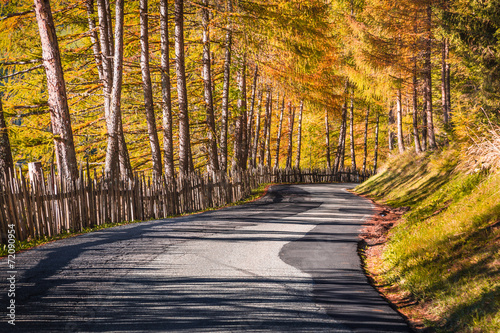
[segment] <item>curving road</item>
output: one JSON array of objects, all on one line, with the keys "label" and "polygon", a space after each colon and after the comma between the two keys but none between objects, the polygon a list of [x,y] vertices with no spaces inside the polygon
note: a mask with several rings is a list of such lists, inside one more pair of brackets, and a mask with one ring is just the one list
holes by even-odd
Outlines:
[{"label": "curving road", "polygon": [[7,324],[8,267],[5,259],[0,260],[1,295],[1,312],[0,332],[263,332],[408,332],[407,326],[368,283],[361,269],[357,251],[357,235],[364,220],[373,213],[370,202],[347,192],[351,184],[330,184],[326,185],[306,185],[274,186],[264,198],[254,203],[195,215],[117,227],[52,243],[17,255],[16,260],[16,326]]}]

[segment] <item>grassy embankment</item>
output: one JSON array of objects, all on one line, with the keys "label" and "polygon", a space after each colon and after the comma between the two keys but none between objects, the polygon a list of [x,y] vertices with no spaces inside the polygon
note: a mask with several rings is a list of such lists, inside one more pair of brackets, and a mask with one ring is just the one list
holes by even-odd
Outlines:
[{"label": "grassy embankment", "polygon": [[368,195],[376,201],[394,207],[411,207],[410,211],[406,213],[390,232],[379,257],[367,257],[367,264],[377,284],[391,287],[386,289],[415,300],[401,312],[417,320],[422,320],[429,331],[444,332],[500,332],[500,172],[489,171],[478,168],[465,168],[460,160],[462,155],[456,150],[451,149],[446,151],[417,155],[410,153],[394,158],[388,162],[383,170],[356,189],[357,193]]}]

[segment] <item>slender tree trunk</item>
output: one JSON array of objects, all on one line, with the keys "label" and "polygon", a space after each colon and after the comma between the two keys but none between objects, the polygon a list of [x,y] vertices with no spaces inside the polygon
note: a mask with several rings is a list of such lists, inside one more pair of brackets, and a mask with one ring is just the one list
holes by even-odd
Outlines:
[{"label": "slender tree trunk", "polygon": [[62,177],[70,179],[78,179],[78,171],[72,131],[63,73],[57,37],[51,11],[49,0],[34,0],[36,19],[38,24],[42,49],[43,64],[45,68],[47,80],[48,102],[50,109],[51,122],[54,139],[55,152],[59,172]]},{"label": "slender tree trunk", "polygon": [[364,146],[363,144],[364,150],[363,161],[362,168],[362,172],[365,173],[366,172],[367,156],[368,135],[368,127],[369,121],[370,107],[368,106],[367,108],[365,120],[364,142]]},{"label": "slender tree trunk", "polygon": [[276,169],[279,168],[280,145],[282,133],[282,128],[283,118],[285,106],[285,99],[283,96],[282,103],[280,112],[280,116],[278,130],[276,142],[276,152],[274,168]]},{"label": "slender tree trunk", "polygon": [[3,175],[8,175],[8,169],[12,172],[14,167],[10,143],[7,126],[5,121],[1,98],[0,98],[0,183],[3,179]]},{"label": "slender tree trunk", "polygon": [[141,61],[140,61],[143,85],[146,119],[152,156],[153,178],[158,180],[162,173],[161,153],[157,130],[156,123],[156,119],[154,110],[152,86],[150,73],[149,60],[148,20],[148,0],[139,0],[140,12],[140,33],[141,55]]},{"label": "slender tree trunk", "polygon": [[356,163],[355,149],[354,128],[354,88],[353,90],[350,102],[350,120],[349,118],[350,124],[350,140],[351,160],[351,167],[353,172],[355,172],[357,168]]},{"label": "slender tree trunk", "polygon": [[373,172],[376,173],[377,173],[378,154],[379,142],[379,121],[380,115],[377,113],[376,121],[375,136],[374,156]]},{"label": "slender tree trunk", "polygon": [[[111,11],[110,0],[104,0],[105,11],[109,14],[106,16],[107,22],[106,26],[107,30],[107,34],[110,38],[108,46],[109,47],[108,52],[108,54],[112,57],[114,56],[114,52],[115,48],[114,42],[111,36],[113,36],[113,27],[112,22]],[[113,59],[110,59],[111,63],[112,67],[113,65]],[[115,25],[117,21],[115,16]]]},{"label": "slender tree trunk", "polygon": [[118,145],[119,161],[120,173],[124,178],[129,179],[131,178],[133,174],[130,160],[128,150],[127,148],[123,130],[122,116],[120,110],[120,115],[118,121]]},{"label": "slender tree trunk", "polygon": [[266,105],[266,114],[265,137],[264,139],[265,143],[264,148],[265,155],[265,157],[263,153],[262,158],[263,162],[265,159],[265,164],[269,169],[271,165],[270,143],[271,139],[270,137],[271,135],[272,106],[272,92],[270,88],[268,90]]},{"label": "slender tree trunk", "polygon": [[253,167],[256,167],[257,163],[257,154],[258,150],[260,133],[261,119],[261,111],[263,92],[259,90],[257,114],[255,129],[255,134],[253,140],[252,159],[253,163]]},{"label": "slender tree trunk", "polygon": [[389,149],[392,153],[392,151],[394,148],[394,143],[395,135],[393,131],[393,127],[395,122],[393,106],[391,102],[389,102],[389,114],[388,119],[389,123],[388,143]]},{"label": "slender tree trunk", "polygon": [[298,132],[297,145],[297,149],[295,163],[295,168],[298,169],[300,168],[301,151],[302,135],[302,124],[303,106],[303,102],[301,99],[300,106],[299,116],[298,123]]},{"label": "slender tree trunk", "polygon": [[424,94],[426,106],[427,129],[428,143],[428,148],[432,149],[436,148],[436,142],[434,130],[433,117],[432,94],[432,77],[431,73],[432,67],[431,59],[432,45],[432,8],[429,4],[427,7],[427,37],[425,41],[424,68]]},{"label": "slender tree trunk", "polygon": [[249,158],[248,165],[253,167],[254,163],[253,148],[253,140],[252,135],[254,123],[255,103],[257,86],[258,74],[258,65],[256,65],[255,68],[252,85],[252,90],[251,97],[250,108],[248,116],[247,129],[247,149]]},{"label": "slender tree trunk", "polygon": [[270,106],[271,92],[271,91],[270,87],[268,87],[267,90],[264,119],[263,134],[264,136],[261,143],[259,158],[259,165],[264,167],[265,163],[266,146],[268,143],[267,137],[268,133],[269,113]]},{"label": "slender tree trunk", "polygon": [[451,113],[450,90],[450,66],[448,61],[449,55],[449,39],[444,37],[442,45],[442,78],[441,86],[442,98],[443,120],[445,125],[450,126],[451,124]]},{"label": "slender tree trunk", "polygon": [[[230,76],[231,59],[232,37],[232,31],[231,18],[228,18],[228,23],[226,29],[225,54],[223,83],[222,100],[221,128],[220,147],[220,169],[225,172],[227,171],[228,152],[227,149],[228,127],[229,113],[229,98]],[[227,12],[230,16],[232,12],[232,0],[227,0]]]},{"label": "slender tree trunk", "polygon": [[423,150],[425,151],[429,149],[428,141],[427,128],[427,110],[426,112],[427,105],[425,102],[425,93],[424,95],[424,100],[422,112],[422,138]]},{"label": "slender tree trunk", "polygon": [[121,93],[122,85],[123,63],[123,34],[124,12],[124,4],[123,0],[117,0],[115,8],[115,44],[113,64],[113,83],[111,91],[109,116],[107,120],[108,126],[108,139],[105,166],[105,171],[106,175],[112,177],[117,176],[116,172],[119,168],[123,176],[129,177],[128,170],[122,169],[120,161],[120,155],[123,160],[129,157],[125,155],[126,149],[124,146],[120,152],[120,145],[125,144],[121,140],[120,129],[121,131]]},{"label": "slender tree trunk", "polygon": [[87,10],[87,14],[89,29],[89,33],[91,41],[95,60],[98,72],[99,79],[103,81],[103,72],[102,63],[101,50],[94,15],[95,11],[94,10],[94,0],[86,0]]},{"label": "slender tree trunk", "polygon": [[[112,129],[111,124],[114,120],[111,119],[111,97],[113,88],[117,83],[114,79],[114,56],[111,20],[111,15],[109,7],[109,2],[104,0],[97,0],[98,15],[99,21],[99,37],[101,54],[103,90],[104,98],[104,110],[108,135],[108,144],[110,140],[109,136]],[[114,163],[116,160],[118,164],[113,170],[108,172],[109,176],[121,174],[127,177],[131,177],[131,167],[123,132],[121,113],[118,120],[117,137],[117,150],[107,150],[108,153],[116,154],[116,156],[105,156],[109,163]],[[114,38],[124,38],[119,36]],[[121,89],[121,81],[120,84],[120,91]]]},{"label": "slender tree trunk", "polygon": [[271,148],[270,150],[271,144],[271,136],[272,116],[272,109],[273,111],[272,102],[272,93],[270,94],[269,109],[269,114],[267,128],[266,152],[266,164],[268,168],[271,168]]},{"label": "slender tree trunk", "polygon": [[341,153],[339,162],[339,166],[340,170],[344,170],[345,166],[345,157],[347,130],[347,104],[345,104],[346,116],[342,121],[342,128],[341,147]]},{"label": "slender tree trunk", "polygon": [[239,62],[239,69],[237,77],[237,81],[239,93],[239,97],[237,103],[237,112],[235,126],[234,155],[235,164],[237,169],[242,170],[246,169],[246,162],[244,154],[244,150],[247,144],[246,139],[246,135],[247,131],[246,127],[247,121],[247,113],[246,90],[246,55],[243,55]]},{"label": "slender tree trunk", "polygon": [[345,143],[346,129],[347,107],[346,101],[343,103],[342,110],[341,121],[338,140],[337,150],[335,159],[334,164],[334,173],[343,170],[344,164],[344,157]]},{"label": "slender tree trunk", "polygon": [[175,174],[174,167],[173,128],[171,90],[169,55],[169,42],[168,19],[168,0],[160,0],[160,24],[161,46],[161,72],[162,94],[162,101],[163,129],[164,139],[163,137],[165,172],[166,178],[174,184]]},{"label": "slender tree trunk", "polygon": [[202,18],[203,36],[203,54],[202,58],[203,68],[204,94],[206,113],[207,134],[208,144],[208,172],[214,172],[219,170],[219,166],[217,150],[217,143],[216,138],[217,136],[215,122],[212,86],[211,63],[210,43],[209,26],[209,20],[210,20],[208,7],[209,5],[208,0],[203,0]]},{"label": "slender tree trunk", "polygon": [[414,61],[413,83],[413,131],[415,150],[417,154],[421,152],[422,148],[420,142],[419,134],[418,129],[418,110],[417,89],[417,70],[416,57]]},{"label": "slender tree trunk", "polygon": [[291,103],[290,101],[288,105],[289,111],[289,135],[287,159],[286,164],[286,168],[289,169],[292,167],[293,144],[293,134],[295,115],[295,107],[292,107]]},{"label": "slender tree trunk", "polygon": [[176,57],[175,61],[177,77],[177,84],[179,111],[179,172],[185,176],[190,170],[190,140],[189,123],[188,106],[186,80],[185,67],[184,40],[184,5],[183,0],[175,0],[174,19],[175,17],[175,30],[174,34],[175,40],[175,53]]},{"label": "slender tree trunk", "polygon": [[327,169],[330,170],[331,170],[331,166],[330,147],[330,134],[329,125],[328,112],[329,111],[325,110],[325,128],[326,148],[326,153]]},{"label": "slender tree trunk", "polygon": [[402,121],[403,116],[402,113],[401,88],[398,88],[397,95],[397,125],[397,129],[398,149],[400,154],[404,153],[405,149],[404,143],[404,139]]}]

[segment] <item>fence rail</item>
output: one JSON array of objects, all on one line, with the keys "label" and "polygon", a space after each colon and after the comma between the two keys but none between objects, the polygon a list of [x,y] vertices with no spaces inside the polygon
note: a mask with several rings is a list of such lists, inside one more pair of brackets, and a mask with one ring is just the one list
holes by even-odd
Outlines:
[{"label": "fence rail", "polygon": [[65,230],[78,231],[107,223],[164,218],[169,216],[222,206],[242,199],[250,195],[251,191],[264,183],[313,183],[336,182],[362,182],[370,176],[370,172],[363,173],[356,171],[345,170],[341,172],[333,173],[329,170],[315,169],[300,170],[296,169],[275,169],[260,168],[228,174],[216,173],[212,175],[193,173],[185,177],[179,177],[173,182],[164,178],[155,180],[139,174],[130,179],[109,180],[104,178],[91,177],[89,172],[80,171],[80,178],[76,181],[66,181],[58,177],[53,170],[46,178],[42,175],[28,180],[22,173],[5,175],[0,183],[0,244],[7,244],[8,227],[14,225],[16,236],[19,241],[57,235]]}]

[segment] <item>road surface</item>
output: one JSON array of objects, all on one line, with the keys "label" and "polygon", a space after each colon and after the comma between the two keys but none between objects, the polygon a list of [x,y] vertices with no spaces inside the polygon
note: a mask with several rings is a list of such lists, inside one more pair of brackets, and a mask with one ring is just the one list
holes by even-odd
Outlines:
[{"label": "road surface", "polygon": [[[15,297],[8,297],[10,283],[6,259],[0,259],[2,332],[299,332],[408,332],[407,326],[369,284],[361,269],[357,251],[357,235],[364,220],[372,214],[371,203],[346,191],[353,184],[330,184],[326,185],[275,185],[264,198],[251,204],[182,217],[121,226],[51,243],[16,255]],[[9,324],[9,302],[13,299],[15,303],[15,326]]]}]

